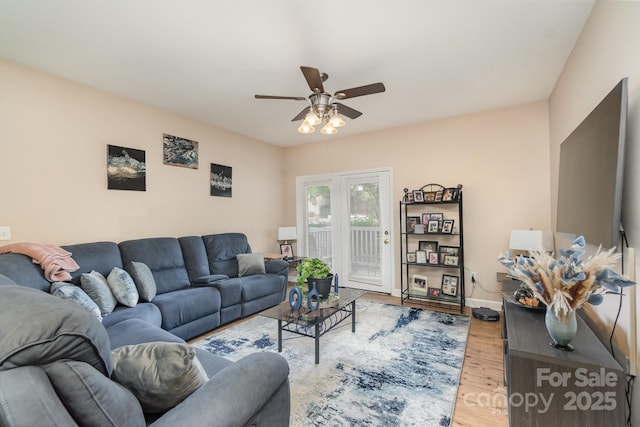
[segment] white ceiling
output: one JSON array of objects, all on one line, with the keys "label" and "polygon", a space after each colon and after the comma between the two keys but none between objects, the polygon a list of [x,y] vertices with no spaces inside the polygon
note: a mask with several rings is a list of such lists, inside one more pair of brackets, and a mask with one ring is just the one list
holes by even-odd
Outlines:
[{"label": "white ceiling", "polygon": [[[175,112],[260,140],[280,146],[289,146],[547,99],[593,6],[594,0],[529,1],[525,0],[329,0],[318,2],[283,0],[0,0],[0,57],[138,101]],[[292,119],[308,104],[303,101],[254,99],[254,94],[307,96],[311,93],[299,68],[302,64],[330,74],[324,88],[329,92],[382,81],[388,89],[383,93],[341,101],[364,114],[359,119],[349,120],[336,136],[298,134]]]}]

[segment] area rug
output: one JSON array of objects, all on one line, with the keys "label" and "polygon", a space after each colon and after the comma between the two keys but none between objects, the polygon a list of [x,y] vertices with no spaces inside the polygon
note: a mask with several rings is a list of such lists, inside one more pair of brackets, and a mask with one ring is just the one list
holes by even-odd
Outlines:
[{"label": "area rug", "polygon": [[[450,426],[469,327],[469,317],[359,300],[357,304],[356,333],[351,333],[351,318],[320,338],[320,364],[314,364],[314,339],[283,331],[283,354],[290,366],[291,406],[291,426],[412,426],[431,427]],[[257,316],[240,324],[195,343],[195,346],[233,360],[237,360],[256,351],[277,351],[277,320]]]}]

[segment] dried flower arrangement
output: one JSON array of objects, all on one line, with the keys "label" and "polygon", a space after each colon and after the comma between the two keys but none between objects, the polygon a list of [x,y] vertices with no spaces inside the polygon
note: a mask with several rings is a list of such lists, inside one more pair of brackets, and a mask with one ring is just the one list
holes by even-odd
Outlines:
[{"label": "dried flower arrangement", "polygon": [[595,255],[584,259],[586,243],[582,235],[572,242],[570,249],[558,250],[560,258],[554,258],[553,255],[541,250],[534,250],[529,252],[530,257],[520,256],[515,258],[507,250],[506,255],[501,254],[497,261],[507,268],[507,273],[523,282],[528,289],[560,318],[564,317],[571,311],[578,309],[586,302],[595,305],[602,303],[604,294],[612,293],[620,294],[622,288],[634,285],[635,283],[611,270],[622,255],[614,253],[615,248],[604,250],[600,247]]}]

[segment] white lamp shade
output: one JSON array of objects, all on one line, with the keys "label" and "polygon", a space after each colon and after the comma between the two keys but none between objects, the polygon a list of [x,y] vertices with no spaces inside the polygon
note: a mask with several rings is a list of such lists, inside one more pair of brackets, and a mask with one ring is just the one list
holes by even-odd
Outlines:
[{"label": "white lamp shade", "polygon": [[297,238],[297,231],[296,227],[279,227],[278,230],[278,235],[277,240],[285,240],[283,241],[292,240],[296,240]]},{"label": "white lamp shade", "polygon": [[509,248],[513,250],[521,250],[525,251],[534,250],[542,250],[551,252],[554,248],[553,241],[553,236],[550,231],[530,230],[513,230],[511,231]]}]

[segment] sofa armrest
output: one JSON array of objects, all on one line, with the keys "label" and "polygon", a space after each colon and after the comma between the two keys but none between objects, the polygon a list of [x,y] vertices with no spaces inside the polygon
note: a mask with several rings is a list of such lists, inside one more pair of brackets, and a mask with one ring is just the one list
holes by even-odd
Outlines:
[{"label": "sofa armrest", "polygon": [[288,273],[289,265],[287,261],[281,260],[265,260],[265,267],[266,273],[279,274],[288,277]]},{"label": "sofa armrest", "polygon": [[[288,382],[289,366],[284,358],[275,353],[263,352],[249,355],[223,369],[195,392],[152,424],[151,427],[158,427],[182,425],[203,425],[208,423],[218,426],[244,426],[251,420],[255,420],[257,415],[266,404],[277,405],[277,408],[269,407],[269,413],[282,413],[282,418],[276,422],[272,417],[269,422],[275,427],[289,425],[290,399],[288,391]],[[276,393],[280,398],[278,402],[269,402]],[[282,393],[283,385],[286,392]]]},{"label": "sofa armrest", "polygon": [[230,278],[226,275],[222,274],[212,274],[214,275],[209,275],[200,277],[198,278],[194,281],[194,285],[209,285],[221,280],[227,279]]}]

